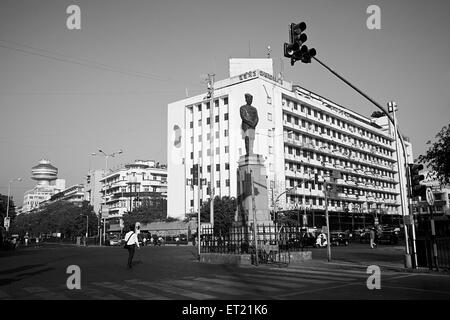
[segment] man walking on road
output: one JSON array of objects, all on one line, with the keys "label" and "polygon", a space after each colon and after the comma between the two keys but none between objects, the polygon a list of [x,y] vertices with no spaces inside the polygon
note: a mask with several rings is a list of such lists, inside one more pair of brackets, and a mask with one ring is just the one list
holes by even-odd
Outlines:
[{"label": "man walking on road", "polygon": [[130,226],[130,231],[125,235],[126,247],[128,250],[129,255],[128,256],[128,263],[127,265],[130,270],[132,267],[132,261],[134,256],[136,245],[139,249],[139,243],[137,235],[135,232],[135,225],[133,224],[131,225]]},{"label": "man walking on road", "polygon": [[375,243],[376,231],[375,233],[375,228],[371,228],[370,231],[370,245],[371,249],[374,249],[374,245],[376,248],[377,244]]}]

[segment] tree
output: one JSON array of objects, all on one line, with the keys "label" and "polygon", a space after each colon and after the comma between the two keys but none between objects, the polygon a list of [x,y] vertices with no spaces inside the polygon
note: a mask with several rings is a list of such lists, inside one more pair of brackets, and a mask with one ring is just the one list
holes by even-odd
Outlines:
[{"label": "tree", "polygon": [[[228,197],[226,196],[221,198],[217,196],[214,201],[214,233],[218,235],[224,235],[228,234],[234,221],[235,215],[237,208],[237,200],[233,197]],[[210,200],[203,203],[200,213],[202,221],[210,221]]]},{"label": "tree", "polygon": [[[92,206],[85,200],[81,206],[65,201],[58,201],[44,207],[39,211],[19,215],[11,225],[13,232],[23,236],[27,233],[31,236],[38,236],[44,234],[50,234],[58,232],[65,238],[69,238],[86,235],[86,224],[89,219],[89,229],[91,234],[92,230],[97,230],[97,217],[94,212]],[[87,220],[86,216],[90,217]]]},{"label": "tree", "polygon": [[134,208],[132,212],[124,214],[122,218],[124,222],[125,227],[136,223],[137,222],[146,223],[150,223],[156,221],[163,221],[167,219],[167,200],[163,198],[157,198],[155,199],[143,199],[143,202],[141,206]]},{"label": "tree", "polygon": [[421,155],[417,158],[419,162],[425,164],[435,172],[439,181],[443,184],[447,184],[450,183],[450,124],[443,127],[440,131],[435,137],[438,140],[432,144],[430,140],[426,143],[431,146],[427,151],[425,155]]},{"label": "tree", "polygon": [[[7,205],[8,201],[8,197],[9,196],[0,194],[0,218],[2,222],[4,218],[5,216],[6,218]],[[8,215],[12,221],[13,220],[16,218],[15,206],[14,202],[11,196],[9,199],[9,205],[10,203]]]}]

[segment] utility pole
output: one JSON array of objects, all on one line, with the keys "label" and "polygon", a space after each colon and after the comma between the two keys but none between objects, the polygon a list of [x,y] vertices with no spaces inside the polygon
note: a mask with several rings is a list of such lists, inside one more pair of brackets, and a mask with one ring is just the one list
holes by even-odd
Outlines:
[{"label": "utility pole", "polygon": [[[215,74],[208,74],[207,87],[207,98],[209,98],[210,108],[210,151],[211,149],[210,158],[211,173],[210,180],[211,185],[210,190],[210,222],[213,229],[214,227],[214,208],[215,186],[214,174],[215,168],[214,159],[215,155],[214,142],[214,124],[215,120],[214,115],[214,78]],[[218,114],[220,117],[220,113],[218,109]]]}]

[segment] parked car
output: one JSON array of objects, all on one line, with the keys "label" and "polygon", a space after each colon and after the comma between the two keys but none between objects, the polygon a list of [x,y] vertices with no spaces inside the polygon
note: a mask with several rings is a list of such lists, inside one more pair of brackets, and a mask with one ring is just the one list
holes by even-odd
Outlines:
[{"label": "parked car", "polygon": [[378,243],[382,243],[397,244],[399,240],[399,231],[395,230],[395,227],[389,226],[382,226],[378,232],[377,235],[377,241]]},{"label": "parked car", "polygon": [[330,236],[331,239],[329,244],[338,246],[341,245],[348,246],[349,242],[349,235],[347,232],[341,231],[332,231],[331,233],[330,231]]},{"label": "parked car", "polygon": [[304,232],[302,238],[302,247],[315,247],[316,245],[316,236],[311,232]]}]

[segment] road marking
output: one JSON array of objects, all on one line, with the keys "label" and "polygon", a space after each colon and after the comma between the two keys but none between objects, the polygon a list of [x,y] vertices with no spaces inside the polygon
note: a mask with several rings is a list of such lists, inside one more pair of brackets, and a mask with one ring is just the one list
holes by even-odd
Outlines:
[{"label": "road marking", "polygon": [[423,292],[440,294],[449,295],[450,295],[450,292],[441,291],[437,290],[423,289],[406,287],[398,286],[383,285],[383,288],[399,289],[406,290]]},{"label": "road marking", "polygon": [[188,280],[171,280],[167,283],[177,286],[192,288],[195,288],[204,291],[210,291],[222,294],[235,295],[248,295],[253,293],[255,292],[246,291],[238,289],[232,288],[226,288],[214,286],[210,284],[201,282],[197,282]]},{"label": "road marking", "polygon": [[[311,270],[291,269],[285,269],[287,270],[283,270],[283,272],[301,274],[306,276],[311,274],[316,275],[322,275],[334,277],[338,277],[332,279],[343,280],[344,277],[348,279],[349,280],[356,280],[360,278],[360,279],[367,278],[367,274],[362,272],[358,272],[358,274],[349,274],[342,272],[337,271],[339,272],[334,273],[331,271],[321,271]],[[275,270],[277,269],[273,269],[271,270]]]},{"label": "road marking", "polygon": [[290,293],[279,295],[278,298],[284,298],[301,294],[317,292],[321,291],[334,289],[341,288],[349,286],[357,285],[359,283],[346,283],[348,284],[344,284],[331,287],[322,288],[307,290],[305,290],[297,292]]},{"label": "road marking", "polygon": [[208,294],[200,293],[192,291],[184,290],[186,289],[172,287],[166,284],[160,283],[154,283],[146,281],[144,281],[136,279],[131,279],[133,280],[127,280],[125,281],[134,284],[141,285],[159,290],[160,290],[173,294],[181,296],[185,296],[190,298],[199,300],[210,299],[219,299],[215,296],[209,295]]},{"label": "road marking", "polygon": [[[244,275],[239,275],[240,278],[244,278],[249,281],[256,281],[260,282],[263,278],[265,283],[268,279],[273,280],[272,284],[279,287],[286,288],[298,288],[302,287],[305,283],[322,284],[329,283],[329,281],[326,281],[314,279],[302,279],[298,278],[294,279],[286,277],[279,277],[272,275],[261,275],[263,274],[253,275],[246,274]],[[216,277],[225,278],[231,278],[231,276],[220,276],[222,275]],[[248,277],[254,278],[256,279],[248,279]],[[235,277],[232,279],[236,279],[236,275]]]},{"label": "road marking", "polygon": [[168,300],[169,298],[159,295],[154,294],[149,292],[137,289],[122,285],[110,282],[95,282],[97,283],[92,283],[93,285],[100,286],[106,288],[115,290],[140,299],[149,300]]},{"label": "road marking", "polygon": [[225,286],[230,286],[242,288],[243,287],[255,289],[262,291],[269,292],[278,292],[282,290],[278,288],[271,287],[271,285],[276,285],[279,283],[272,281],[265,281],[263,282],[267,285],[266,286],[258,285],[253,283],[249,283],[252,281],[244,281],[246,282],[238,281],[231,281],[234,280],[240,280],[238,279],[230,277],[231,280],[227,280],[223,279],[223,280],[215,278],[198,278],[194,279],[196,280],[204,282],[210,282],[218,284]]},{"label": "road marking", "polygon": [[80,293],[84,294],[90,297],[91,298],[99,300],[124,300],[112,294],[105,295],[105,293],[101,291],[94,288],[84,286],[81,291]]},{"label": "road marking", "polygon": [[[315,279],[313,280],[329,281],[333,282],[352,281],[360,280],[361,279],[353,278],[348,278],[336,276],[329,276],[313,274],[300,273],[297,271],[291,271],[290,274],[284,273],[286,274],[278,274],[275,276],[279,279],[286,281],[292,282],[296,280],[302,280],[300,281],[310,280]],[[264,278],[265,277],[269,277],[273,278],[273,274],[267,273],[266,274],[254,275],[248,275],[254,277],[256,276]]]},{"label": "road marking", "polygon": [[52,292],[45,288],[41,287],[27,287],[22,289],[36,297],[46,300],[69,300],[67,299],[69,298],[62,294]]}]

